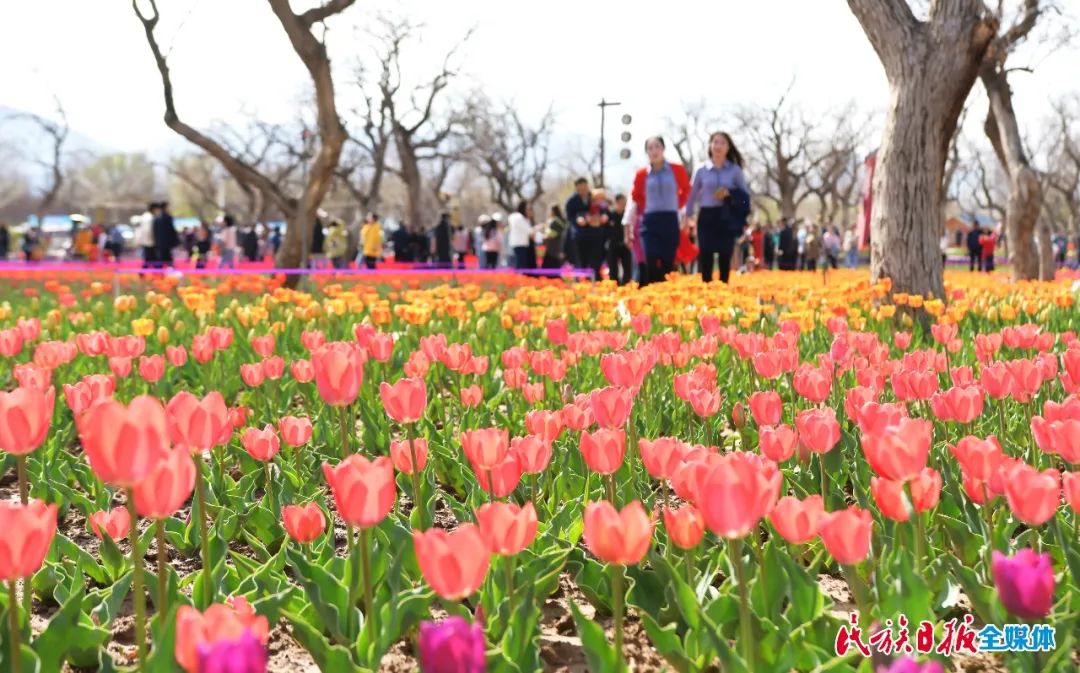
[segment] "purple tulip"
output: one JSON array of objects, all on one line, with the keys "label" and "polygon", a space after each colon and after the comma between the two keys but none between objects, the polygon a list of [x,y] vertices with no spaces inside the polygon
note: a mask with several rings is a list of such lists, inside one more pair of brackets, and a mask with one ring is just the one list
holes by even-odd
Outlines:
[{"label": "purple tulip", "polygon": [[460,617],[452,616],[439,623],[421,622],[419,633],[420,667],[422,673],[485,673],[486,666],[484,634],[479,624],[472,624]]},{"label": "purple tulip", "polygon": [[944,669],[942,663],[935,661],[927,661],[921,664],[909,657],[904,657],[894,660],[888,667],[880,666],[877,669],[877,673],[944,673]]},{"label": "purple tulip", "polygon": [[1037,554],[1028,547],[1020,550],[1011,558],[995,551],[992,558],[992,575],[1001,601],[1010,614],[1020,618],[1031,620],[1045,618],[1050,611],[1053,600],[1055,581],[1050,554]]},{"label": "purple tulip", "polygon": [[266,648],[252,632],[246,629],[236,640],[223,640],[208,644],[199,644],[198,651],[199,660],[198,673],[267,673],[268,656]]}]

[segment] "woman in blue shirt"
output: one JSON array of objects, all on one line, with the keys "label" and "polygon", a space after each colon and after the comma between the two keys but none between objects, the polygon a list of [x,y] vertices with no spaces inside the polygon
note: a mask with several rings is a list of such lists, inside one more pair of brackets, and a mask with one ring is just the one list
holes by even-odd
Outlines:
[{"label": "woman in blue shirt", "polygon": [[743,159],[728,133],[717,132],[710,135],[708,152],[711,165],[700,167],[695,173],[685,212],[687,219],[695,217],[695,210],[700,206],[696,219],[698,239],[700,250],[699,265],[704,283],[713,280],[714,256],[719,255],[720,280],[727,284],[729,280],[732,257],[737,239],[743,234],[746,219],[750,211],[750,196],[743,172]]}]

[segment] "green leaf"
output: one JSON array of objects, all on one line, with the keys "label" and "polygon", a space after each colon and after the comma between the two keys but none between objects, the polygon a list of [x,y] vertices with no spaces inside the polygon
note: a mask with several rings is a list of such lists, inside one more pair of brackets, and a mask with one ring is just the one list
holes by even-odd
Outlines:
[{"label": "green leaf", "polygon": [[60,558],[69,558],[75,560],[82,572],[99,584],[111,584],[110,577],[106,570],[84,549],[65,536],[58,533],[54,539],[54,546]]},{"label": "green leaf", "polygon": [[613,646],[608,642],[604,631],[598,623],[583,616],[575,602],[571,600],[569,603],[578,634],[581,640],[589,669],[595,673],[614,673],[623,669],[623,664],[619,661]]},{"label": "green leaf", "polygon": [[117,615],[121,605],[128,594],[133,577],[130,572],[114,584],[101,590],[89,592],[85,600],[87,607],[91,606],[90,613],[97,623],[106,628],[110,628],[113,621]]},{"label": "green leaf", "polygon": [[360,668],[352,661],[349,651],[340,645],[333,644],[311,624],[299,616],[290,612],[283,612],[283,616],[289,621],[293,628],[292,635],[296,640],[311,656],[320,670],[347,673],[360,673],[366,670]]},{"label": "green leaf", "polygon": [[791,595],[787,615],[791,623],[797,627],[811,622],[823,614],[825,607],[825,597],[814,580],[799,563],[788,554],[778,554],[778,558],[788,579],[788,586]]},{"label": "green leaf", "polygon": [[126,570],[126,560],[123,553],[112,539],[105,533],[101,538],[99,550],[101,555],[103,565],[111,581],[115,582]]},{"label": "green leaf", "polygon": [[111,635],[108,630],[96,627],[81,613],[84,595],[80,581],[61,607],[50,619],[46,627],[33,641],[33,649],[39,655],[43,671],[59,671],[63,662],[73,653],[72,663],[81,666],[96,663],[98,649],[108,641]]},{"label": "green leaf", "polygon": [[639,612],[641,621],[652,644],[673,668],[680,673],[689,673],[697,668],[686,655],[684,645],[678,636],[676,624],[668,624],[662,629],[649,614],[644,612]]},{"label": "green leaf", "polygon": [[[355,607],[348,605],[348,590],[335,574],[329,572],[321,566],[310,563],[303,554],[297,552],[290,547],[286,552],[288,562],[296,574],[297,579],[320,618],[324,629],[329,632],[339,644],[351,643],[354,639],[348,635],[352,629],[350,623],[359,624],[358,611]],[[350,620],[352,613],[357,614]]]}]

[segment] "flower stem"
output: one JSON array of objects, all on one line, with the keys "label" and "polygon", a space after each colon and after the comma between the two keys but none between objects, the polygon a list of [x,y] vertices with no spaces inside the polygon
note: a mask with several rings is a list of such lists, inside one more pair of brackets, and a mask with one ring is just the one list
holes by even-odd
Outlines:
[{"label": "flower stem", "polygon": [[426,520],[426,510],[421,491],[421,484],[416,452],[414,443],[415,437],[415,425],[411,423],[407,425],[407,432],[410,454],[412,468],[411,473],[413,503],[419,514],[420,530],[423,531],[427,529]]},{"label": "flower stem", "polygon": [[343,460],[348,458],[350,454],[348,442],[347,425],[347,413],[345,405],[339,408],[339,424],[342,458]]},{"label": "flower stem", "polygon": [[132,565],[132,584],[135,619],[135,637],[137,649],[137,659],[136,670],[142,671],[146,658],[145,607],[145,596],[143,588],[143,561],[142,556],[139,552],[138,525],[138,516],[135,505],[134,489],[130,487],[127,491],[127,505],[130,517],[129,539],[131,548],[130,552]]},{"label": "flower stem", "polygon": [[753,632],[752,627],[748,588],[746,582],[742,551],[742,538],[734,538],[729,540],[729,546],[730,560],[734,568],[739,591],[739,605],[741,636],[744,662],[750,670],[754,670],[753,656],[754,652]]},{"label": "flower stem", "polygon": [[161,616],[167,615],[168,611],[167,551],[165,532],[165,524],[163,519],[159,519],[155,522],[157,542],[157,556],[158,592],[157,611]]},{"label": "flower stem", "polygon": [[623,603],[624,599],[623,592],[623,566],[616,564],[611,564],[612,576],[612,601],[615,659],[621,669],[624,663],[623,654]]},{"label": "flower stem", "polygon": [[9,644],[11,648],[11,669],[12,673],[22,673],[21,658],[20,630],[19,622],[16,582],[15,578],[8,581],[8,610],[10,634]]},{"label": "flower stem", "polygon": [[368,630],[369,638],[374,638],[375,617],[373,597],[373,589],[370,564],[371,528],[363,528],[358,536],[363,577],[365,614],[365,625]]},{"label": "flower stem", "polygon": [[617,506],[615,498],[615,492],[614,473],[607,475],[607,491],[609,500],[613,506]]},{"label": "flower stem", "polygon": [[825,463],[825,453],[818,453],[820,473],[821,492],[824,504],[828,508],[829,496],[829,483]]},{"label": "flower stem", "polygon": [[852,595],[855,601],[859,614],[859,620],[860,626],[865,626],[869,624],[870,614],[870,610],[867,601],[865,586],[855,567],[850,565],[843,565],[842,569]]},{"label": "flower stem", "polygon": [[196,488],[195,492],[197,509],[197,515],[199,520],[203,587],[203,602],[202,609],[206,609],[213,601],[214,591],[211,579],[211,568],[206,504],[205,489],[205,479],[203,473],[204,462],[199,454],[193,454],[192,458],[195,462],[196,470]]},{"label": "flower stem", "polygon": [[496,498],[495,497],[495,489],[493,477],[493,472],[492,468],[487,470],[488,492],[488,502],[494,502]]},{"label": "flower stem", "polygon": [[505,573],[507,602],[513,609],[514,579],[514,556],[510,555],[505,558]]},{"label": "flower stem", "polygon": [[27,455],[16,455],[19,494],[21,505],[28,505],[29,487],[27,475]]},{"label": "flower stem", "polygon": [[687,584],[693,588],[693,576],[695,548],[685,549],[684,555],[685,565],[685,572]]},{"label": "flower stem", "polygon": [[270,510],[274,513],[277,518],[280,518],[280,514],[277,510],[275,503],[275,497],[273,489],[272,469],[271,464],[272,461],[269,460],[264,462],[265,488],[265,493]]}]

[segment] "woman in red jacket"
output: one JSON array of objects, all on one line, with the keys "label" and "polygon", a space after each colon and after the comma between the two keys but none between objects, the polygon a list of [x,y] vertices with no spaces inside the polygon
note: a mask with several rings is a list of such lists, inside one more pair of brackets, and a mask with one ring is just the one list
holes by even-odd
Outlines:
[{"label": "woman in red jacket", "polygon": [[[664,158],[665,143],[662,137],[656,136],[648,139],[644,146],[650,163],[637,171],[633,182],[632,201],[636,214],[641,214],[640,235],[646,262],[646,277],[641,279],[642,284],[663,281],[673,269],[680,236],[680,221],[679,214],[685,206],[691,187],[687,172],[681,164],[667,162]],[[634,213],[627,220],[632,222]]]}]

